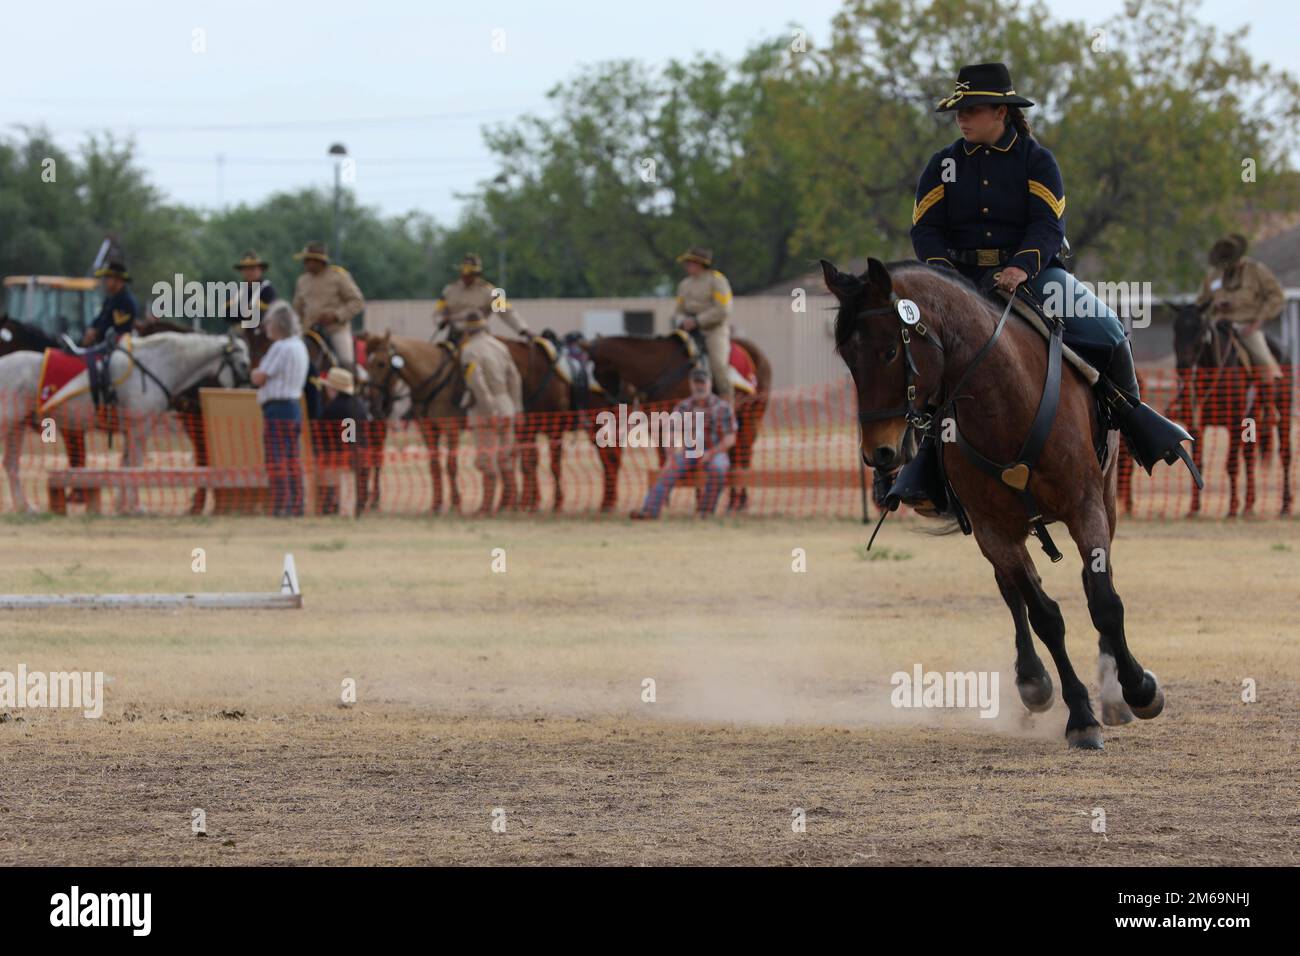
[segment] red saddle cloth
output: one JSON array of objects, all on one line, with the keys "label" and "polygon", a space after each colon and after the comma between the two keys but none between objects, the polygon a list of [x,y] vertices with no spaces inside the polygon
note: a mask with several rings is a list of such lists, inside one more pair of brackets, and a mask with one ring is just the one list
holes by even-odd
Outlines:
[{"label": "red saddle cloth", "polygon": [[745,349],[733,340],[730,344],[730,365],[747,381],[756,389],[758,384],[756,370],[752,358]]},{"label": "red saddle cloth", "polygon": [[45,350],[38,386],[38,407],[43,408],[46,402],[76,376],[86,370],[86,363],[81,357],[50,348]]}]

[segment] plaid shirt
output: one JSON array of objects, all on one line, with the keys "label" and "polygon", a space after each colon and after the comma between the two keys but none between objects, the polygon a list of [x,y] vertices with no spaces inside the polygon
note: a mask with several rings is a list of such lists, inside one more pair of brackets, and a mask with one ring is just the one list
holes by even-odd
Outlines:
[{"label": "plaid shirt", "polygon": [[684,416],[699,412],[704,413],[703,450],[711,450],[720,444],[724,436],[735,432],[736,424],[733,410],[728,403],[712,392],[706,399],[698,400],[692,397],[681,401],[673,411]]}]

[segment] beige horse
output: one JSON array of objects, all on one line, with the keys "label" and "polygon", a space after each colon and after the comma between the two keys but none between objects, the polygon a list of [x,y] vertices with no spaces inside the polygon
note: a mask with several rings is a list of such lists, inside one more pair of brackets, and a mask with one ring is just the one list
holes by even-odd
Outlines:
[{"label": "beige horse", "polygon": [[450,490],[450,511],[460,510],[461,498],[457,482],[460,431],[465,427],[465,412],[462,405],[466,384],[457,354],[450,345],[391,335],[388,331],[383,336],[370,334],[365,337],[367,359],[365,367],[371,412],[376,420],[395,424],[409,417],[415,421],[430,455],[430,470],[433,490],[432,511],[441,512],[443,505],[443,473],[440,438],[446,436],[447,452],[446,474]]}]

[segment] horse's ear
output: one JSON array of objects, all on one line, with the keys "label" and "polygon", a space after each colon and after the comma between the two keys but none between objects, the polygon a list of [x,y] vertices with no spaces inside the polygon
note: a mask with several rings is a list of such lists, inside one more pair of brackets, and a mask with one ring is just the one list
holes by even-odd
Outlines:
[{"label": "horse's ear", "polygon": [[839,271],[834,264],[822,258],[819,262],[822,268],[824,281],[828,290],[841,302],[859,291],[861,287],[861,282],[857,277]]},{"label": "horse's ear", "polygon": [[382,342],[386,344],[391,340],[391,329],[386,329],[383,337]]},{"label": "horse's ear", "polygon": [[863,277],[873,290],[886,294],[892,293],[892,280],[887,268],[882,261],[874,258],[869,258],[868,267]]}]

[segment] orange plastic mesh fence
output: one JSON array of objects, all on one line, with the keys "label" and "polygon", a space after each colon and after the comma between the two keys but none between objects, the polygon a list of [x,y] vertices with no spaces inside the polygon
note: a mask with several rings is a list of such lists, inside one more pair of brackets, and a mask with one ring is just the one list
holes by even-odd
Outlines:
[{"label": "orange plastic mesh fence", "polygon": [[[300,457],[305,513],[420,513],[455,507],[466,514],[480,509],[490,473],[494,507],[563,514],[625,513],[640,506],[660,470],[659,450],[652,447],[597,448],[596,409],[580,413],[528,414],[493,430],[466,419],[358,423],[345,437],[345,423],[311,421]],[[118,414],[114,432],[91,426],[85,401],[41,416],[35,413],[35,396],[0,391],[2,421],[20,421],[19,483],[31,508],[73,512],[90,507],[110,514],[126,506],[157,514],[264,512],[275,506],[271,486],[279,474],[264,463],[263,425],[256,418],[204,422],[201,416],[166,413],[133,418]],[[1185,373],[1163,368],[1144,372],[1144,399],[1195,433],[1206,486],[1197,503],[1187,469],[1160,464],[1150,477],[1122,454],[1120,509],[1140,518],[1181,518],[1196,506],[1206,516],[1221,516],[1249,506],[1264,516],[1282,511],[1285,489],[1295,481],[1288,467],[1299,429],[1289,386],[1260,387],[1239,369]],[[858,465],[856,399],[848,379],[824,386],[773,392],[760,406],[741,400],[742,433],[718,510],[726,511],[733,495],[743,495],[746,515],[860,518],[871,475]],[[664,511],[686,514],[696,507],[700,476],[694,472],[679,483]],[[18,504],[8,481],[0,482],[0,507],[13,511]],[[129,440],[141,446],[141,458],[124,469],[122,453]],[[507,480],[497,470],[505,459]],[[643,410],[669,410],[671,403]],[[977,443],[977,430],[964,429]]]}]

